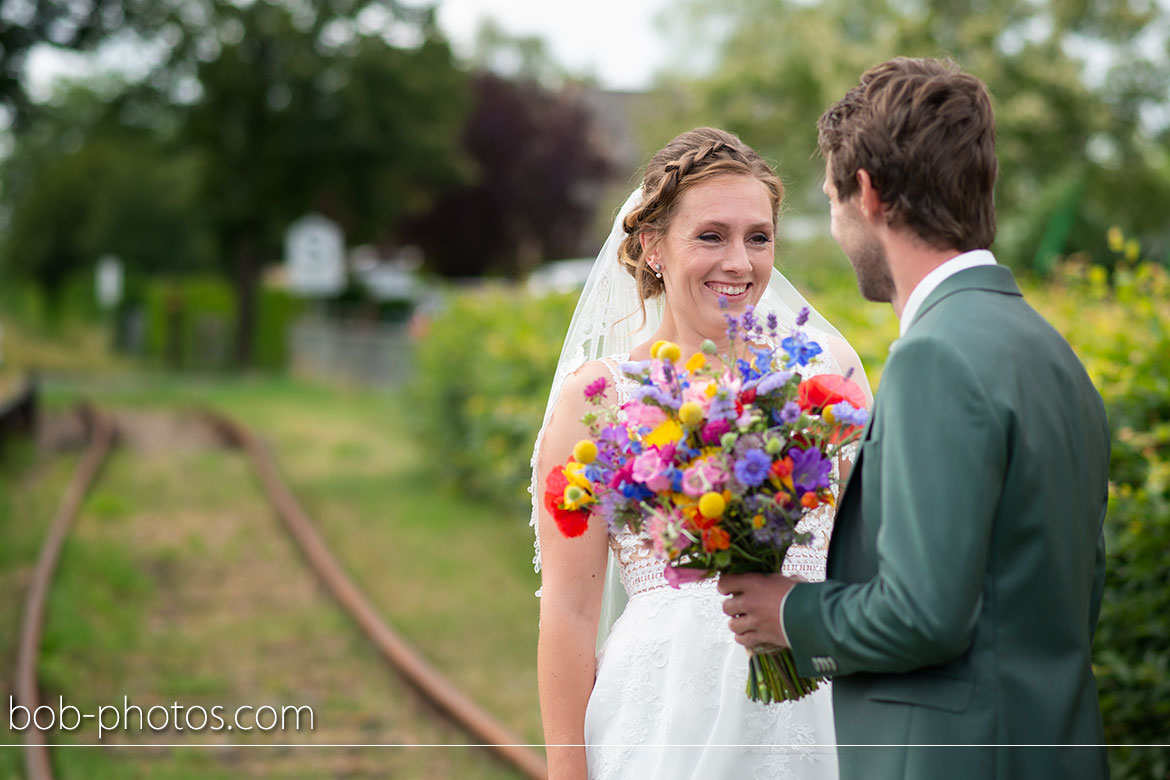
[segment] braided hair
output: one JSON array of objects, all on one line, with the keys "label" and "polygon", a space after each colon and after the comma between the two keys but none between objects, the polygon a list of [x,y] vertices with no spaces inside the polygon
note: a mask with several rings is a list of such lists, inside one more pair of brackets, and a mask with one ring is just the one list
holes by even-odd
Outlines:
[{"label": "braided hair", "polygon": [[781,181],[755,150],[745,144],[735,134],[715,128],[702,127],[680,134],[653,156],[647,165],[642,182],[643,199],[640,205],[629,212],[622,223],[626,235],[619,248],[618,259],[635,280],[641,302],[657,297],[665,290],[662,279],[656,276],[645,258],[640,237],[642,233],[650,232],[660,237],[666,232],[676,211],[681,195],[690,188],[715,176],[731,174],[754,176],[767,187],[772,208],[773,224],[777,219],[784,190]]}]

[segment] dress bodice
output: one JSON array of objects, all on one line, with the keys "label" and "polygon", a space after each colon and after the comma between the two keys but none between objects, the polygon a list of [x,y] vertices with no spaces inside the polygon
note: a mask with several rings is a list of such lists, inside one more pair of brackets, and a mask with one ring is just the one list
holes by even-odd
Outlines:
[{"label": "dress bodice", "polygon": [[[627,594],[631,597],[641,593],[671,587],[663,575],[664,563],[653,555],[650,548],[650,536],[644,531],[636,533],[623,526],[619,531],[610,533],[609,543],[619,566],[620,579]],[[825,505],[805,515],[797,525],[797,531],[811,534],[811,540],[805,545],[792,545],[787,552],[781,572],[787,576],[795,576],[808,581],[822,581],[825,577],[828,543],[833,521],[833,507]],[[619,405],[630,400],[638,383],[623,374],[619,366],[629,359],[625,354],[603,359],[611,374]],[[798,372],[805,378],[830,371],[830,367],[811,365],[798,367]],[[680,584],[681,589],[714,587],[715,579],[706,579],[698,582]],[[834,485],[833,492],[836,499],[839,487]],[[834,463],[834,477],[838,477],[838,468]]]}]

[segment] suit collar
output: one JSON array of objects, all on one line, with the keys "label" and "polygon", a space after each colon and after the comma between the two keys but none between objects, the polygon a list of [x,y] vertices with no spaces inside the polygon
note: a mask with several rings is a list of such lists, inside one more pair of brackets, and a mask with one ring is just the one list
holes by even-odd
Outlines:
[{"label": "suit collar", "polygon": [[910,324],[910,329],[921,319],[924,314],[944,299],[956,293],[968,290],[978,290],[1022,297],[1021,292],[1010,269],[1001,265],[970,267],[943,280],[928,296]]}]

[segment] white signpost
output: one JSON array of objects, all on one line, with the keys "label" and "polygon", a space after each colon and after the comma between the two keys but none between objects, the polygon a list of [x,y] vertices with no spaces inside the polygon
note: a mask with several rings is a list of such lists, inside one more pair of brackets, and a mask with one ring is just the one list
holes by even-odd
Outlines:
[{"label": "white signpost", "polygon": [[320,214],[308,214],[292,224],[286,233],[285,248],[288,282],[291,291],[307,297],[328,297],[336,295],[344,289],[346,282],[346,271],[344,261],[344,239],[340,226]]},{"label": "white signpost", "polygon": [[123,293],[123,267],[120,259],[113,255],[107,254],[100,257],[97,264],[95,276],[95,291],[99,305],[104,309],[110,309],[116,307],[121,301]]}]

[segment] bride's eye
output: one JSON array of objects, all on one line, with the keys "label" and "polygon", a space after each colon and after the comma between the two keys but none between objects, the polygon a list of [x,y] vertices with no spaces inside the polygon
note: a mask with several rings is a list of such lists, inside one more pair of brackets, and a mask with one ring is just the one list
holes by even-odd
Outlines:
[{"label": "bride's eye", "polygon": [[760,233],[752,236],[749,240],[753,243],[760,245],[765,245],[771,243],[772,239],[771,237],[765,234]]},{"label": "bride's eye", "polygon": [[709,242],[721,240],[718,234],[710,232],[705,232],[707,233],[700,234],[698,238],[701,241]]}]

